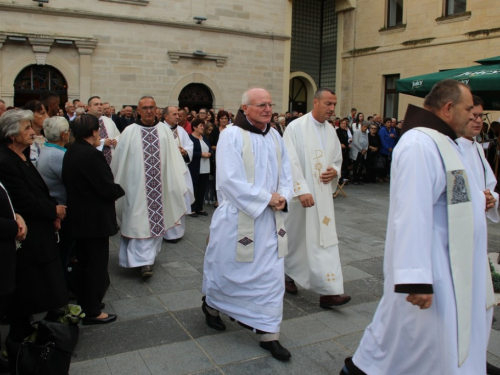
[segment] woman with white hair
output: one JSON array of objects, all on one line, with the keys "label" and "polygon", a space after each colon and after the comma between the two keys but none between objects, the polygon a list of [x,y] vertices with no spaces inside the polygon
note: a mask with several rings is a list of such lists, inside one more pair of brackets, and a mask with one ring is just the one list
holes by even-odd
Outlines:
[{"label": "woman with white hair", "polygon": [[48,187],[52,197],[57,200],[59,204],[66,205],[66,192],[63,184],[61,175],[63,158],[66,151],[64,145],[68,143],[70,134],[68,121],[64,117],[56,116],[55,117],[44,119],[43,128],[46,140],[40,154],[37,164],[37,168]]},{"label": "woman with white hair", "polygon": [[[47,186],[25,152],[32,144],[35,133],[32,128],[33,112],[29,110],[13,110],[5,112],[0,119],[0,179],[9,194],[14,211],[23,217],[29,230],[16,253],[15,280],[16,284],[6,312],[10,322],[9,339],[15,342],[21,342],[35,330],[30,323],[30,315],[57,309],[67,304],[67,294],[60,263],[55,233],[60,227],[60,222],[65,218],[66,208],[50,196]],[[15,364],[15,353],[8,354]]]}]

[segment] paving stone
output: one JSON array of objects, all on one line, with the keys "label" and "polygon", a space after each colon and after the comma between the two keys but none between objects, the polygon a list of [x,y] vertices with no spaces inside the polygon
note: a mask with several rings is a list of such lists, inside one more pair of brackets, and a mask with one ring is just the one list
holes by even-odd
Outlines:
[{"label": "paving stone", "polygon": [[161,266],[172,276],[177,278],[184,277],[198,276],[201,274],[187,262],[171,262],[169,263],[162,263]]},{"label": "paving stone", "polygon": [[373,276],[368,278],[361,279],[350,282],[351,285],[356,287],[362,291],[373,295],[379,298],[381,298],[383,294],[383,281],[378,277]]},{"label": "paving stone", "polygon": [[197,290],[184,290],[186,291],[167,293],[158,295],[158,296],[168,309],[172,311],[176,311],[199,307],[201,306],[201,299],[203,295],[200,291],[196,289]]},{"label": "paving stone", "polygon": [[121,321],[129,320],[133,319],[142,318],[147,316],[160,314],[165,312],[166,309],[162,302],[159,300],[157,296],[148,296],[144,297],[115,301],[111,302],[111,305]]},{"label": "paving stone", "polygon": [[250,337],[250,335],[243,331],[239,331],[235,332],[230,332],[219,335],[206,336],[197,339],[198,344],[205,350],[213,361],[219,365],[227,364],[233,362],[251,359],[258,357],[266,356],[269,352],[261,348],[255,340]]},{"label": "paving stone", "polygon": [[491,330],[489,343],[488,348],[488,352],[489,352],[498,357],[500,357],[500,332],[496,330]]},{"label": "paving stone", "polygon": [[341,336],[338,337],[334,339],[338,344],[340,346],[346,350],[350,352],[349,356],[352,356],[357,349],[359,345],[361,339],[364,333],[364,331],[360,331],[362,332],[357,332]]},{"label": "paving stone", "polygon": [[310,344],[320,341],[330,339],[339,336],[339,333],[324,323],[323,323],[313,316],[307,316],[299,318],[293,319],[282,322],[281,327],[281,331],[298,346]]},{"label": "paving stone", "polygon": [[351,264],[352,265],[342,265],[342,273],[344,282],[356,280],[365,278],[370,276],[371,275],[367,273],[358,268],[357,268]]},{"label": "paving stone", "polygon": [[214,366],[194,341],[184,341],[179,343],[159,346],[141,350],[140,353],[149,370],[152,375],[177,374],[185,374],[213,368]]},{"label": "paving stone", "polygon": [[145,318],[121,322],[119,321],[105,325],[91,326],[83,326],[80,332],[79,342],[75,351],[75,362],[91,359],[102,358],[108,356],[160,345],[170,343],[187,340],[188,336],[185,332],[168,312],[154,316],[150,316]]},{"label": "paving stone", "polygon": [[378,276],[383,278],[383,257],[375,257],[361,261],[353,261],[350,265],[359,269],[362,270],[370,275]]},{"label": "paving stone", "polygon": [[90,375],[88,374],[97,375],[110,375],[112,374],[109,368],[105,359],[97,359],[76,363],[72,362],[70,366],[70,371],[71,375]]},{"label": "paving stone", "polygon": [[371,321],[379,304],[379,303],[378,299],[377,301],[367,303],[363,303],[356,305],[349,305],[348,307],[359,314],[363,316],[367,319]]},{"label": "paving stone", "polygon": [[135,351],[136,352],[129,352],[105,358],[112,375],[150,375],[151,373],[148,368],[148,367],[142,358],[139,352]]},{"label": "paving stone", "polygon": [[359,314],[349,307],[342,309],[335,309],[312,315],[316,319],[329,327],[339,334],[342,335],[348,334],[364,330],[371,321],[370,319],[366,319],[363,315]]}]

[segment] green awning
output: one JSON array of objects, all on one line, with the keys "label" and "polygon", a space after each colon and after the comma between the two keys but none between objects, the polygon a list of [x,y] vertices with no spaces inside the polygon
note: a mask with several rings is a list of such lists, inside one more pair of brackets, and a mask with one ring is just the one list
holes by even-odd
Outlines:
[{"label": "green awning", "polygon": [[[396,83],[397,92],[419,97],[425,97],[436,83],[445,79],[454,79],[463,82],[469,86],[474,95],[480,96],[485,103],[484,109],[489,110],[500,110],[500,56],[487,59],[479,60],[483,65],[474,66],[449,70],[440,72],[400,79]],[[496,58],[499,62],[494,61]]]}]

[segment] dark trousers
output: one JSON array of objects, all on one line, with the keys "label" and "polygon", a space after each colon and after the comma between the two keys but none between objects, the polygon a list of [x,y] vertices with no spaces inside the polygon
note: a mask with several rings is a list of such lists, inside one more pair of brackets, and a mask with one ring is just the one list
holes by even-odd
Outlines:
[{"label": "dark trousers", "polygon": [[353,178],[354,182],[359,182],[364,179],[366,170],[365,169],[365,160],[364,155],[360,155],[362,154],[358,152],[357,159],[353,161]]},{"label": "dark trousers", "polygon": [[206,174],[200,174],[198,180],[197,184],[193,184],[194,191],[195,201],[191,206],[191,210],[194,212],[198,212],[203,211],[204,198],[205,194],[206,187],[208,182],[209,175],[208,173]]},{"label": "dark trousers", "polygon": [[385,159],[385,166],[384,170],[381,171],[381,176],[382,178],[386,178],[389,176],[390,172],[390,167],[391,169],[390,162],[391,162],[390,157],[389,155],[381,154],[380,155],[381,157]]},{"label": "dark trousers", "polygon": [[109,236],[102,238],[75,238],[75,244],[76,254],[78,261],[76,269],[76,284],[78,299],[78,304],[81,306],[87,317],[91,318],[99,316],[101,312],[100,305],[105,294],[109,281],[108,271],[109,251]]}]

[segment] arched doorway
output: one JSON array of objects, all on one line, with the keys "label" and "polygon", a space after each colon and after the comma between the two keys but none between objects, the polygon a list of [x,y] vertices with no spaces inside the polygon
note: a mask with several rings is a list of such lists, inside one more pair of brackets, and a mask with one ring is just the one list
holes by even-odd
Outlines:
[{"label": "arched doorway", "polygon": [[308,91],[305,82],[299,77],[295,77],[290,80],[289,95],[289,112],[295,111],[305,113],[309,112],[307,111],[308,95]]},{"label": "arched doorway", "polygon": [[213,97],[209,87],[203,84],[195,83],[191,83],[184,87],[180,93],[178,99],[179,103],[179,107],[187,107],[191,110],[195,110],[198,112],[200,108],[204,108],[211,109],[213,105]]},{"label": "arched doorway", "polygon": [[30,100],[38,100],[44,91],[51,90],[59,94],[60,98],[61,108],[66,103],[68,98],[67,91],[67,83],[64,77],[59,70],[47,65],[30,65],[23,69],[17,76],[14,82],[14,106],[20,107]]}]

